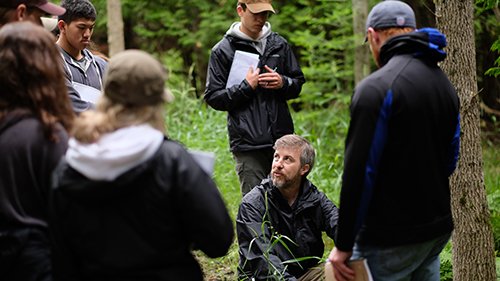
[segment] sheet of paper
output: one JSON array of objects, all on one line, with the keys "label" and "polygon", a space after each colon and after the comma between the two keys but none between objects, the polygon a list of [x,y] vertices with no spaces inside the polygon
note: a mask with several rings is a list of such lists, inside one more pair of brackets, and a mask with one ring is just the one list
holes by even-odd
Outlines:
[{"label": "sheet of paper", "polygon": [[212,152],[198,151],[194,150],[190,150],[188,151],[195,160],[207,174],[212,176],[213,175],[215,160],[215,154]]},{"label": "sheet of paper", "polygon": [[249,69],[251,66],[254,70],[257,68],[259,61],[259,55],[257,54],[241,51],[237,50],[235,53],[226,85],[226,88],[230,88],[234,85],[239,84],[244,80]]},{"label": "sheet of paper", "polygon": [[93,87],[83,84],[75,82],[73,82],[73,86],[80,96],[81,100],[95,104],[102,94],[101,91]]}]

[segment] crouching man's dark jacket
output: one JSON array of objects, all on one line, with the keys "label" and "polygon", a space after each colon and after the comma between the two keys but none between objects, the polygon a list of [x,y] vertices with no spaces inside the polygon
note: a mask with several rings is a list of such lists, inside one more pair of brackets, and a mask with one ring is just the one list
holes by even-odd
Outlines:
[{"label": "crouching man's dark jacket", "polygon": [[[237,233],[239,245],[240,261],[238,271],[240,280],[265,280],[270,279],[273,274],[282,280],[295,280],[305,273],[308,269],[316,265],[324,252],[324,244],[322,238],[322,230],[332,239],[336,236],[338,213],[337,207],[307,179],[303,182],[301,191],[295,203],[290,207],[287,200],[283,198],[277,187],[273,186],[272,182],[269,178],[262,181],[261,185],[252,189],[242,200],[237,217]],[[304,257],[318,257],[297,262],[282,263]]]}]

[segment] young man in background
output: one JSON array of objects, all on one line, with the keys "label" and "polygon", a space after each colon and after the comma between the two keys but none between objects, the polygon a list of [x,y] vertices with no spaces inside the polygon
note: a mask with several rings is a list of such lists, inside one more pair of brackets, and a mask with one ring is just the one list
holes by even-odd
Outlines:
[{"label": "young man in background", "polygon": [[93,55],[87,48],[90,44],[97,14],[93,5],[87,0],[65,0],[60,4],[66,9],[66,13],[58,18],[58,27],[60,32],[57,44],[60,48],[64,61],[64,65],[67,75],[67,79],[70,85],[69,92],[73,107],[75,112],[81,112],[93,108],[96,101],[101,95],[102,80],[107,63],[104,59]]}]

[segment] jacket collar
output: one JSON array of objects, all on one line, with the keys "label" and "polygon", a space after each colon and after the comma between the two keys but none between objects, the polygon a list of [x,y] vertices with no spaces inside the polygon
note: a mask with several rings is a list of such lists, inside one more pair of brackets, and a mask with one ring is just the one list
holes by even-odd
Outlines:
[{"label": "jacket collar", "polygon": [[447,44],[445,36],[436,29],[432,28],[423,28],[412,32],[396,36],[388,40],[381,48],[380,59],[381,65],[385,65],[393,56],[403,54],[411,54],[415,57],[424,59],[431,62],[435,63],[442,61],[446,58],[446,53],[443,49]]},{"label": "jacket collar", "polygon": [[[295,208],[299,211],[314,205],[318,201],[318,197],[313,195],[316,189],[316,187],[306,178],[304,178],[300,189],[299,194],[294,204]],[[270,197],[271,201],[277,201],[281,204],[285,204],[288,206],[287,200],[284,199],[281,193],[277,187],[273,185],[270,176],[264,181],[262,182],[262,186],[265,193],[267,191]]]}]

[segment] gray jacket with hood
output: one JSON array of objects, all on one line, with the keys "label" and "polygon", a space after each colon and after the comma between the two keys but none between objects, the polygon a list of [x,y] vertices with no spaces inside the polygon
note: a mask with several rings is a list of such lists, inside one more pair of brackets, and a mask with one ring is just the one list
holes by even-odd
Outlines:
[{"label": "gray jacket with hood", "polygon": [[74,112],[79,113],[91,109],[95,107],[93,103],[82,99],[81,95],[73,84],[77,83],[85,85],[101,91],[102,87],[104,73],[107,67],[107,62],[103,59],[94,55],[87,49],[81,50],[88,63],[87,66],[84,70],[67,52],[60,48],[60,52],[64,60],[64,66],[66,77],[66,84]]}]

